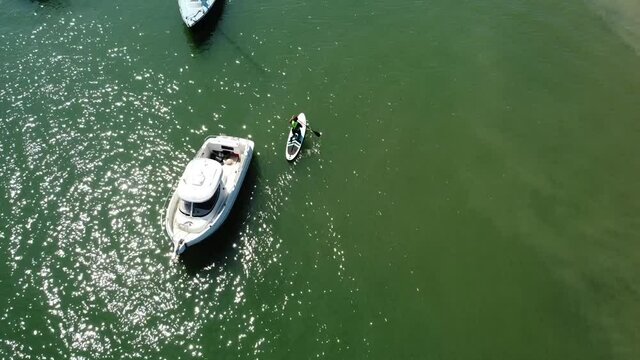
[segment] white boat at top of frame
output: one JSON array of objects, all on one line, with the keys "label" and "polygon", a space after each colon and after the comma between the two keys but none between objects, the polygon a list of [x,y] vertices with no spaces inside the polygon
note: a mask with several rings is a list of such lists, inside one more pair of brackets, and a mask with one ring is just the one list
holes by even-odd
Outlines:
[{"label": "white boat at top of frame", "polygon": [[225,0],[178,0],[179,7],[181,16],[184,22],[188,27],[192,27],[202,19],[212,8],[215,2],[216,1],[223,1]]}]

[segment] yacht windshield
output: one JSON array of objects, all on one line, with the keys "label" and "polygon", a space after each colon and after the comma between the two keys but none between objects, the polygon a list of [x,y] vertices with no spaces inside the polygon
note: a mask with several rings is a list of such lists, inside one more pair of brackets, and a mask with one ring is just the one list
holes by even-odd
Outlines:
[{"label": "yacht windshield", "polygon": [[208,200],[204,202],[200,203],[193,203],[193,211],[192,216],[197,217],[201,217],[205,216],[211,212],[215,206],[219,197],[220,193],[220,188],[219,186],[214,195]]},{"label": "yacht windshield", "polygon": [[181,200],[179,203],[179,211],[185,215],[190,216],[191,212],[192,204],[193,203]]},{"label": "yacht windshield", "polygon": [[215,206],[220,195],[220,186],[218,188],[212,197],[208,200],[204,202],[200,203],[195,203],[184,201],[180,201],[179,208],[182,213],[189,216],[196,217],[201,217],[205,216],[211,212]]}]

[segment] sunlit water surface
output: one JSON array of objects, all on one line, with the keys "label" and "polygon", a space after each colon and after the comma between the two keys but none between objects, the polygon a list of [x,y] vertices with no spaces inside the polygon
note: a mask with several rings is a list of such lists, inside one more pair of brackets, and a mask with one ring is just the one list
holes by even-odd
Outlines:
[{"label": "sunlit water surface", "polygon": [[[375,2],[368,4],[228,1],[201,29],[191,33],[181,24],[174,1],[162,3],[3,0],[0,18],[0,176],[1,184],[0,357],[13,359],[340,358],[631,358],[639,354],[637,265],[638,205],[621,195],[637,186],[638,160],[623,164],[611,160],[637,151],[637,101],[640,79],[632,35],[620,38],[601,21],[603,2],[561,4],[494,1],[490,4],[449,4],[445,2]],[[182,170],[206,136],[220,132],[255,139],[257,152],[232,216],[220,233],[175,263],[161,221],[165,203]],[[302,157],[292,166],[284,161],[285,120],[295,111],[305,111],[323,137],[308,137]],[[601,129],[605,115],[617,119],[616,128]],[[574,27],[594,32],[574,37]],[[564,141],[578,129],[579,141]],[[592,100],[606,98],[611,107]]]}]

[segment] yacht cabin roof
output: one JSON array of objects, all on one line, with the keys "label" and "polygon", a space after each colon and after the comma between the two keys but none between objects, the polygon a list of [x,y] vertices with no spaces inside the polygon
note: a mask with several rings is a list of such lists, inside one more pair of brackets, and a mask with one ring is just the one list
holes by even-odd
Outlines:
[{"label": "yacht cabin roof", "polygon": [[205,158],[199,158],[191,161],[187,166],[181,178],[177,189],[178,195],[182,200],[197,203],[202,203],[211,198],[214,194],[220,182],[222,171],[222,165],[214,160]]}]

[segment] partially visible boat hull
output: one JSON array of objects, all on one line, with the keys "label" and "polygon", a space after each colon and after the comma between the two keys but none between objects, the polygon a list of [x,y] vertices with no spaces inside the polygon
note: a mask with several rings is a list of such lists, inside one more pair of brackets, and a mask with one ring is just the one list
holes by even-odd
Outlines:
[{"label": "partially visible boat hull", "polygon": [[213,8],[216,1],[225,1],[223,0],[178,0],[181,17],[183,21],[187,27],[193,27],[201,21]]}]

